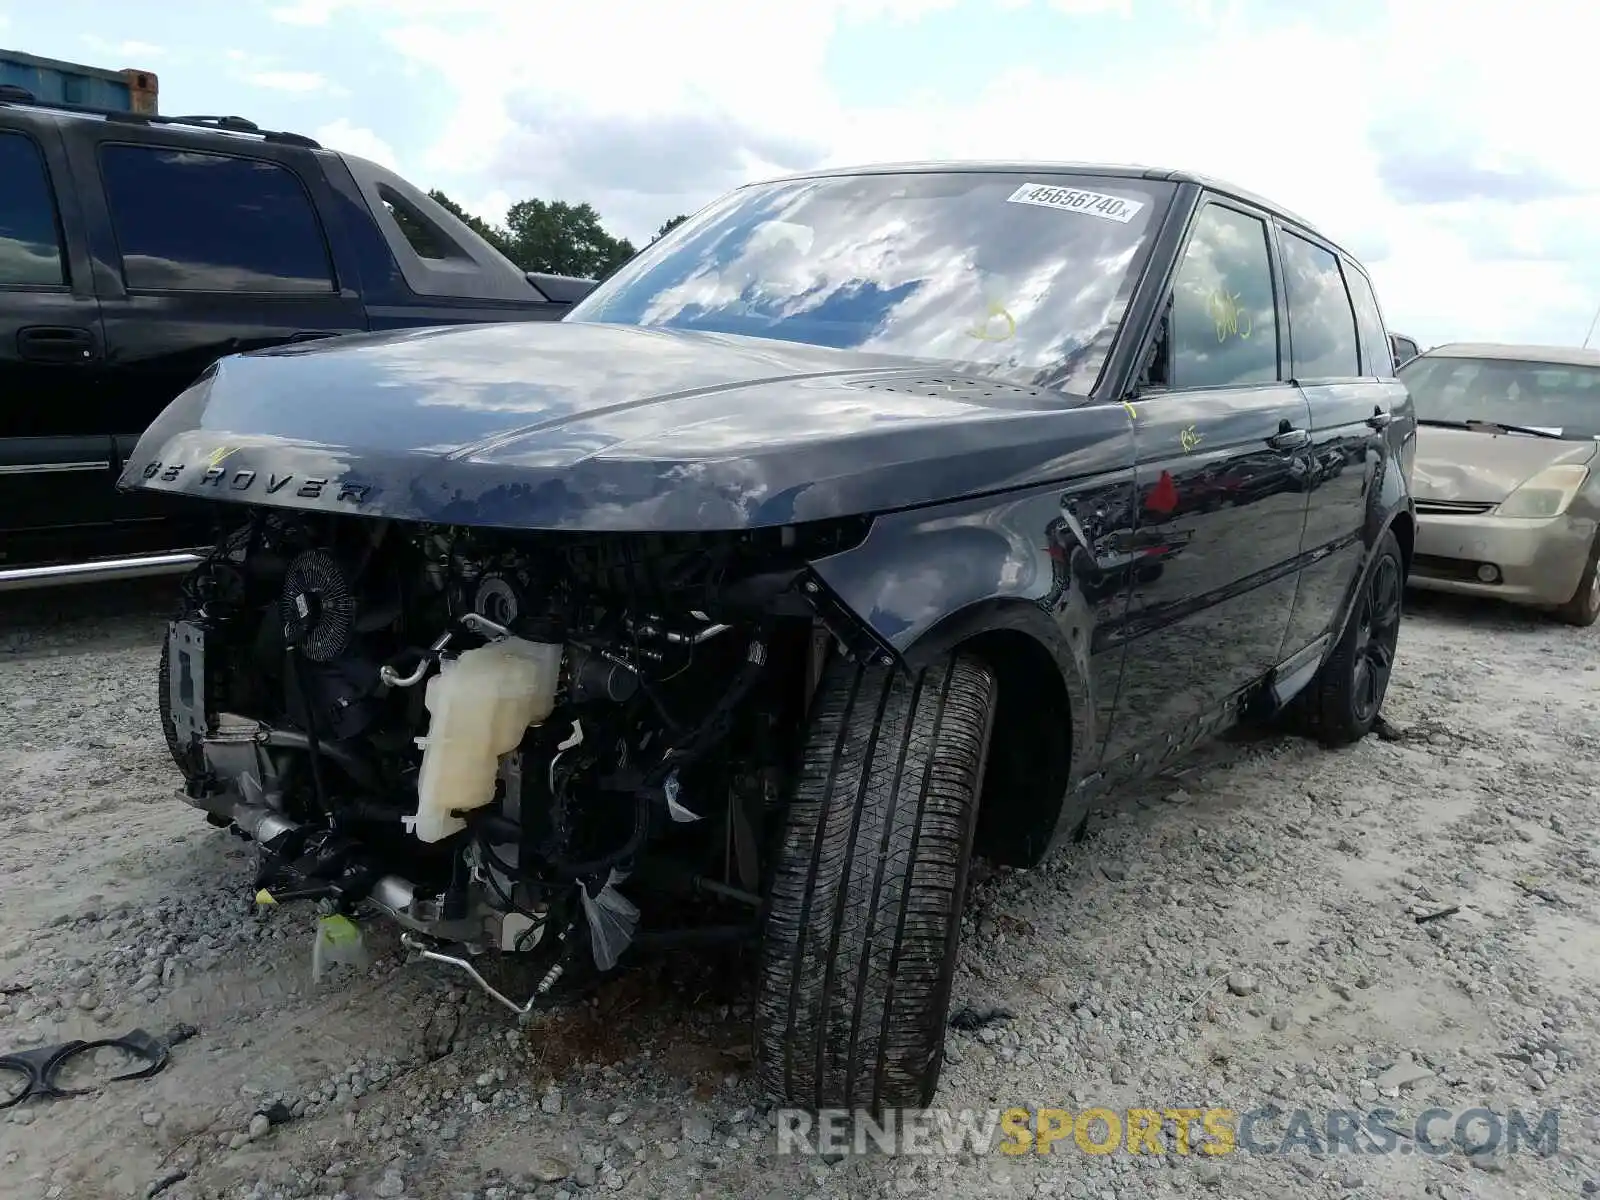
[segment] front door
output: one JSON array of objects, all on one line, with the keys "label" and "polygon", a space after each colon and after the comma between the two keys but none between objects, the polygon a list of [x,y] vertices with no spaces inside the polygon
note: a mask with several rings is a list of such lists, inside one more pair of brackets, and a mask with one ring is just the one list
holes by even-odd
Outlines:
[{"label": "front door", "polygon": [[40,122],[29,128],[0,129],[0,567],[72,555],[72,539],[110,521],[113,462],[99,394],[103,336],[86,250],[80,245],[69,246],[62,232],[77,225],[62,221],[51,182],[66,175],[59,138],[52,127]]},{"label": "front door", "polygon": [[1153,377],[1133,403],[1139,506],[1129,545],[1128,646],[1107,754],[1125,770],[1143,771],[1185,742],[1228,698],[1275,666],[1294,603],[1309,464],[1309,408],[1303,395],[1286,376],[1271,228],[1262,214],[1230,202],[1207,201],[1197,214],[1177,272]]}]

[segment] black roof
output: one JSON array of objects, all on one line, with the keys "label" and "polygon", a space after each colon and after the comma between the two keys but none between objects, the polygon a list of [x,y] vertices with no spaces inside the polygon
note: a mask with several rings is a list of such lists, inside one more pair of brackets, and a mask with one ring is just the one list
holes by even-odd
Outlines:
[{"label": "black roof", "polygon": [[210,116],[206,115],[166,116],[143,114],[123,110],[99,108],[38,99],[25,89],[11,84],[0,88],[0,107],[27,107],[80,118],[98,119],[114,123],[168,126],[257,137],[269,142],[296,145],[312,149],[323,148],[314,139],[295,133],[263,129],[248,119],[237,116]]},{"label": "black roof", "polygon": [[1278,203],[1220,179],[1191,171],[1139,165],[1035,160],[929,160],[826,168],[778,177],[764,182],[779,182],[856,175],[949,172],[1035,173],[1057,175],[1079,175],[1159,181],[1196,185],[1273,213],[1331,243],[1331,239],[1314,224]]}]

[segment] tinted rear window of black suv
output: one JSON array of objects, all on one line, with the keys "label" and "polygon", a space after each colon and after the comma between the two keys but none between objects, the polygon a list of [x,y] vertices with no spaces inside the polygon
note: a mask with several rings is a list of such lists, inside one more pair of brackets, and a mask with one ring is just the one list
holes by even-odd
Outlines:
[{"label": "tinted rear window of black suv", "polygon": [[101,149],[101,167],[128,286],[131,290],[254,293],[329,293],[335,287],[327,247],[318,216],[298,176],[282,165],[258,159],[149,146],[107,145]]}]

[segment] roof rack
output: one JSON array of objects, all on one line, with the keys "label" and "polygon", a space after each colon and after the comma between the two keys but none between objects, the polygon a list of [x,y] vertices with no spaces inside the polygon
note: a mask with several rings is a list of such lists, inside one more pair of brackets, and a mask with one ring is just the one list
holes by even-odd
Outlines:
[{"label": "roof rack", "polygon": [[110,122],[145,125],[201,128],[260,137],[266,142],[298,146],[311,149],[322,149],[321,145],[313,139],[300,134],[263,129],[248,119],[237,116],[163,116],[40,100],[27,90],[15,85],[0,85],[0,105],[21,105],[102,118]]}]

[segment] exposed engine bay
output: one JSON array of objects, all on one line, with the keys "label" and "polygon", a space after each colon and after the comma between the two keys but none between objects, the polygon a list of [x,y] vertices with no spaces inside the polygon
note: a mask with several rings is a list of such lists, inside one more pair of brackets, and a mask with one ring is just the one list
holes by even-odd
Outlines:
[{"label": "exposed engine bay", "polygon": [[828,654],[875,652],[821,620],[806,563],[860,541],[864,521],[713,535],[518,534],[259,509],[184,580],[182,607],[170,627],[160,683],[162,720],[190,803],[259,844],[256,888],[274,901],[311,900],[338,914],[375,906],[393,916],[424,955],[465,966],[442,946],[527,954],[549,963],[527,1005],[496,997],[523,1012],[568,972],[609,971],[634,944],[754,937],[764,891],[764,831],[779,806],[811,694]]}]

